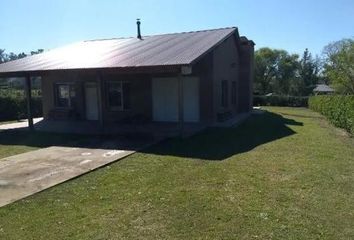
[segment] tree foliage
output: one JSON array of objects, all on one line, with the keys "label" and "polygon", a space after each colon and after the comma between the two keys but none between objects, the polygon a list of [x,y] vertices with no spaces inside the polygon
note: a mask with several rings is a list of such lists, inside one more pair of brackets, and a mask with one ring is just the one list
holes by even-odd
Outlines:
[{"label": "tree foliage", "polygon": [[344,94],[354,94],[354,39],[344,39],[339,41],[328,44],[324,49],[323,53],[325,57],[324,73],[337,92]]},{"label": "tree foliage", "polygon": [[290,54],[284,50],[265,48],[261,48],[255,52],[255,92],[261,95],[264,95],[270,93],[274,93],[280,95],[308,96],[318,82],[320,77],[320,62],[319,58],[313,58],[311,53],[306,48],[301,58],[296,54]]},{"label": "tree foliage", "polygon": [[5,50],[4,49],[0,49],[0,63],[1,63],[5,62],[7,58],[5,52]]},{"label": "tree foliage", "polygon": [[261,48],[255,52],[255,91],[260,93],[261,94],[266,94],[270,92],[272,92],[272,82],[273,82],[276,75],[277,69],[276,71],[277,65],[277,50],[273,50],[269,48]]},{"label": "tree foliage", "polygon": [[319,82],[320,76],[319,77],[321,64],[319,58],[314,59],[308,49],[306,48],[301,59],[299,63],[298,74],[299,78],[297,82],[296,80],[297,85],[298,95],[309,95],[312,91],[316,84]]},{"label": "tree foliage", "polygon": [[[14,52],[7,53],[6,54],[5,49],[0,49],[0,63],[2,63],[15,60],[29,56],[29,55],[24,53],[24,52],[18,54],[12,53]],[[43,52],[44,51],[43,49],[39,49],[35,51],[31,51],[30,54],[31,55],[39,54]]]},{"label": "tree foliage", "polygon": [[282,51],[278,51],[279,54],[277,66],[277,72],[274,84],[274,92],[278,94],[289,95],[294,95],[294,88],[293,88],[297,73],[296,72],[298,68],[298,60],[299,56],[296,54],[290,54],[286,51],[284,50],[280,50]]},{"label": "tree foliage", "polygon": [[330,122],[332,122],[335,126],[343,128],[347,130],[354,136],[354,95],[335,95],[333,96],[313,96],[309,98],[309,107],[313,110],[319,112],[328,118]]}]

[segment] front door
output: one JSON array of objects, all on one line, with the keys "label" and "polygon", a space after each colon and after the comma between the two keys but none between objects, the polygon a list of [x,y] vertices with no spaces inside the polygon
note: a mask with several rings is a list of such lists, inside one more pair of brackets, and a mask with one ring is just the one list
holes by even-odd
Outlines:
[{"label": "front door", "polygon": [[95,83],[86,83],[85,86],[85,94],[86,114],[86,119],[89,120],[98,120],[99,115],[98,112],[98,103],[97,84]]}]

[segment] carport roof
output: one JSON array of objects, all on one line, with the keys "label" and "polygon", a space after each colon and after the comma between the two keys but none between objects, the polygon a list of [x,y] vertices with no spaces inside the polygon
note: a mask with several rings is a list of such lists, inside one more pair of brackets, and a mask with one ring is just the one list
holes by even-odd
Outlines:
[{"label": "carport roof", "polygon": [[115,68],[138,67],[186,65],[192,64],[218,44],[231,35],[238,32],[236,27],[190,32],[177,33],[148,36],[144,36],[142,40],[133,37],[83,41],[52,50],[36,55],[26,57],[22,59],[0,64],[0,74],[13,73],[20,73],[70,69],[92,69]]}]

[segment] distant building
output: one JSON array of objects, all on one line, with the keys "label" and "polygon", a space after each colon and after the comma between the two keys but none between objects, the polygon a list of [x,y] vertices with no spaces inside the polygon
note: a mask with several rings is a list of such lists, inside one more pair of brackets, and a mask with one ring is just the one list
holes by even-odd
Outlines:
[{"label": "distant building", "polygon": [[313,91],[315,95],[323,95],[332,94],[336,91],[335,90],[328,86],[329,85],[323,84],[317,84]]}]

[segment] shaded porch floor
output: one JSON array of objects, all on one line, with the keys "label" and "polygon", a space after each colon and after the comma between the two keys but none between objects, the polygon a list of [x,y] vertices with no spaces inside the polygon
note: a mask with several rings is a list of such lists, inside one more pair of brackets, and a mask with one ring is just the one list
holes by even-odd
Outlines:
[{"label": "shaded porch floor", "polygon": [[[123,135],[139,137],[151,137],[159,139],[169,137],[181,136],[181,131],[183,137],[189,137],[203,130],[209,126],[212,127],[234,127],[238,125],[250,116],[250,113],[241,113],[226,121],[216,123],[210,126],[210,125],[198,123],[184,123],[182,132],[181,127],[178,123],[165,123],[153,122],[142,124],[107,123],[106,123],[102,129],[98,121],[74,121],[46,120],[39,118],[34,119],[34,127],[37,131],[61,133],[68,133],[90,135]],[[27,119],[19,122],[0,125],[0,130],[8,130],[13,129],[24,130],[28,129],[28,124]]]},{"label": "shaded porch floor", "polygon": [[[181,133],[181,125],[174,123],[154,123],[156,122],[141,124],[133,124],[111,123],[106,123],[102,129],[98,121],[69,121],[47,120],[41,120],[34,124],[35,129],[39,131],[49,132],[66,133],[84,134],[91,135],[117,135],[150,136],[156,138],[161,138],[179,136]],[[198,123],[185,123],[183,126],[183,136],[187,137],[192,135],[206,128],[208,126]]]}]

